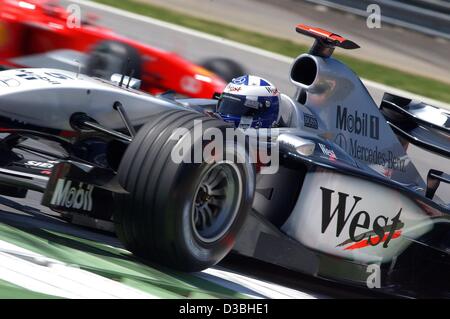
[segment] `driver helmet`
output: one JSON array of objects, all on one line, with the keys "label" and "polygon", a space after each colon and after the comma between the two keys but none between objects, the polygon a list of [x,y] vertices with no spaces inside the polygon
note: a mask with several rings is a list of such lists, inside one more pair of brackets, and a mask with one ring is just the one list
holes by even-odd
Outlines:
[{"label": "driver helmet", "polygon": [[233,123],[237,127],[245,129],[250,127],[257,128],[270,128],[276,126],[278,120],[280,99],[280,94],[277,88],[268,81],[258,76],[245,75],[234,79],[227,85],[219,99],[217,106],[217,112],[223,120]]}]

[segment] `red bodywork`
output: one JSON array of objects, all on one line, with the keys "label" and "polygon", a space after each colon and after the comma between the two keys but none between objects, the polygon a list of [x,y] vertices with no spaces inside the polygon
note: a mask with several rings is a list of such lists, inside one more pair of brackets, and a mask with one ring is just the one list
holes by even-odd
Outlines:
[{"label": "red bodywork", "polygon": [[82,22],[80,27],[71,27],[67,22],[70,17],[65,8],[57,5],[52,0],[29,0],[25,1],[9,0],[0,0],[0,65],[6,65],[16,67],[24,66],[14,65],[8,60],[15,57],[37,54],[60,49],[69,49],[88,53],[92,47],[102,41],[111,40],[122,42],[136,48],[142,57],[142,90],[155,94],[169,90],[173,90],[181,94],[192,97],[202,97],[211,98],[215,92],[222,92],[226,84],[221,78],[205,69],[182,58],[176,54],[152,47],[123,37],[106,28],[90,23]]}]

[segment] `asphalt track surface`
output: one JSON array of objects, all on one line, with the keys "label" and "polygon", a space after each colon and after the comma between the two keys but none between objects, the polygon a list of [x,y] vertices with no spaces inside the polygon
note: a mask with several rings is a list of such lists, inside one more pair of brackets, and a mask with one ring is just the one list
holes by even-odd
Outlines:
[{"label": "asphalt track surface", "polygon": [[[144,289],[145,293],[158,297],[249,297],[300,298],[333,297],[354,297],[361,296],[365,293],[317,280],[262,264],[232,256],[219,266],[206,272],[190,276],[172,272],[154,265],[144,265],[122,250],[119,241],[109,234],[92,231],[83,227],[71,225],[58,218],[57,214],[41,206],[39,193],[30,192],[25,200],[0,197],[0,223],[3,239],[7,236],[8,243],[0,242],[0,257],[12,262],[33,261],[33,266],[27,265],[29,271],[34,271],[37,263],[41,267],[43,257],[31,255],[45,252],[55,259],[62,260],[67,264],[76,263],[81,270],[88,270],[116,281],[126,280],[134,282],[133,288],[145,285],[152,278],[151,284],[158,288]],[[99,15],[101,23],[138,40],[169,50],[174,50],[194,61],[198,61],[211,56],[228,56],[240,61],[251,61],[250,72],[262,75],[272,79],[287,93],[292,93],[287,77],[288,63],[226,45],[221,46],[206,39],[186,35],[166,28],[147,24],[141,21],[133,21],[129,18],[99,10],[89,9]],[[430,167],[443,169],[449,167],[448,162],[443,162],[440,158],[422,154],[418,149],[412,149],[413,155],[417,155],[419,168]],[[9,297],[12,291],[19,297],[22,290],[15,286],[10,286],[0,278],[0,296]],[[78,296],[89,297],[78,291],[62,292],[58,291],[58,296],[69,297]],[[49,267],[50,271],[45,273],[49,281],[54,280],[54,268]],[[130,267],[137,273],[120,272],[117,267]],[[18,246],[10,247],[11,242],[30,250],[21,253]],[[41,292],[54,287],[48,288],[40,283]],[[123,297],[121,289],[117,288],[118,297]],[[55,294],[48,293],[34,297],[44,297]],[[133,292],[137,298],[142,290]],[[93,296],[103,296],[104,290]],[[20,282],[15,273],[14,282]],[[448,188],[443,194],[449,194]],[[83,279],[84,274],[77,274]],[[124,290],[125,295],[131,292]],[[27,276],[27,285],[30,280]],[[109,263],[106,267],[105,260]],[[369,296],[375,296],[372,292]]]}]

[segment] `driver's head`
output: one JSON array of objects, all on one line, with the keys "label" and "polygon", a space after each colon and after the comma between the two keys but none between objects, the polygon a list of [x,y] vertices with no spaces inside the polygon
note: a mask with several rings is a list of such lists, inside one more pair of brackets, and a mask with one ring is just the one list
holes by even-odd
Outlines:
[{"label": "driver's head", "polygon": [[236,127],[240,127],[245,129],[249,127],[258,128],[270,128],[276,126],[279,112],[280,94],[277,88],[268,81],[257,76],[247,75],[234,79],[227,85],[218,102],[217,111],[225,121],[233,123]]}]

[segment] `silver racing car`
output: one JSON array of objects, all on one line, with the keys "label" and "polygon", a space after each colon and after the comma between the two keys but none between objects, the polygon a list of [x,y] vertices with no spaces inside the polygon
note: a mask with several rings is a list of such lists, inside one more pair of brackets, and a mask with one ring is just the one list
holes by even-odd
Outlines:
[{"label": "silver racing car", "polygon": [[[178,99],[171,93],[153,96],[138,90],[139,80],[116,74],[111,82],[57,69],[15,69],[0,72],[0,159],[0,193],[6,196],[25,197],[28,190],[43,192],[42,203],[71,221],[103,229],[114,229],[126,248],[139,257],[185,271],[196,271],[215,265],[230,251],[315,276],[365,287],[374,271],[379,271],[377,287],[384,290],[419,295],[448,295],[450,291],[450,206],[447,198],[436,196],[441,183],[450,183],[450,175],[431,166],[420,172],[409,152],[411,145],[448,162],[450,155],[450,114],[447,110],[386,93],[381,105],[377,106],[360,79],[346,66],[331,56],[335,48],[356,49],[355,43],[336,34],[299,24],[295,30],[316,40],[310,52],[297,57],[291,67],[290,78],[298,93],[291,97],[281,94],[279,126],[269,131],[251,132],[239,129],[231,139],[225,132],[231,125],[215,115],[217,99]],[[270,154],[278,154],[276,170],[263,174],[264,167],[273,165],[275,160],[263,163],[251,153],[251,140],[263,138]],[[225,134],[217,134],[225,146],[211,156],[194,157],[211,146],[211,129]]]}]

